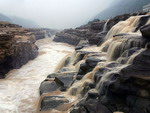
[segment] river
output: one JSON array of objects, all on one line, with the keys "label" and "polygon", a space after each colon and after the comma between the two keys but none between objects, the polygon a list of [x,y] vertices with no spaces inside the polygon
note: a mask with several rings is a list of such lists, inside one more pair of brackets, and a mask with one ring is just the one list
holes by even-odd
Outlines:
[{"label": "river", "polygon": [[53,73],[55,69],[61,60],[68,54],[74,51],[74,47],[66,44],[60,43],[56,43],[50,40],[50,38],[46,38],[38,41],[35,43],[38,45],[39,49],[39,53],[38,57],[33,60],[29,61],[27,64],[23,65],[20,69],[16,69],[12,70],[7,74],[7,78],[3,79],[0,80],[0,113],[35,113],[36,111],[39,99],[39,86],[41,82],[45,79],[48,74]]}]

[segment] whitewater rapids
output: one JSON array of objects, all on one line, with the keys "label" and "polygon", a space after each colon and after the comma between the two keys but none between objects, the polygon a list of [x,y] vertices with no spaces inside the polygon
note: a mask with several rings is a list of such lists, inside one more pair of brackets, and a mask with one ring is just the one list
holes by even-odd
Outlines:
[{"label": "whitewater rapids", "polygon": [[74,50],[74,47],[69,45],[60,43],[56,43],[52,41],[48,38],[45,39],[41,40],[40,40],[36,42],[39,48],[39,53],[38,57],[33,60],[30,61],[19,69],[15,69],[10,71],[7,75],[7,78],[3,79],[0,80],[0,113],[36,113],[39,97],[39,86],[41,82],[45,79],[48,74],[53,73],[55,69],[59,63],[63,58]]}]

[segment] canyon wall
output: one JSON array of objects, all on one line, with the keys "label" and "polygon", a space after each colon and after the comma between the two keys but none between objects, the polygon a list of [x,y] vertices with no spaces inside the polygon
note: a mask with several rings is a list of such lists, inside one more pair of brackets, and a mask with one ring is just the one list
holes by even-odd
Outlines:
[{"label": "canyon wall", "polygon": [[19,68],[30,60],[34,59],[38,54],[38,49],[36,45],[35,44],[35,35],[34,37],[33,33],[29,32],[29,30],[21,27],[21,26],[18,25],[5,22],[0,22],[0,78],[5,78],[8,71],[12,69],[17,69]]}]

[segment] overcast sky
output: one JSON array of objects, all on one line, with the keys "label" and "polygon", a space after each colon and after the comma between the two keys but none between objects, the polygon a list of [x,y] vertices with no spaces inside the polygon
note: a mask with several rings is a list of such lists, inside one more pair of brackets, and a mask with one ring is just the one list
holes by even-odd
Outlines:
[{"label": "overcast sky", "polygon": [[74,27],[80,26],[88,21],[92,18],[102,10],[107,7],[113,0],[0,0],[0,13],[15,16],[22,17],[22,18],[34,20],[37,23],[42,27],[56,28],[59,29]]}]

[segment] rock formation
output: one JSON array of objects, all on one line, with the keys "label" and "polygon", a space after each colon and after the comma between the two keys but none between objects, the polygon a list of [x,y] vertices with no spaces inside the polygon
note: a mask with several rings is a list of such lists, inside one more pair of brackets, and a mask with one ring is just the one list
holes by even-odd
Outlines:
[{"label": "rock formation", "polygon": [[8,71],[12,69],[16,69],[19,68],[30,60],[34,59],[38,54],[38,49],[36,45],[35,46],[35,41],[36,41],[34,36],[30,31],[29,33],[28,29],[22,28],[22,27],[17,25],[4,22],[0,22],[0,78],[3,78],[7,75],[5,75]]}]

